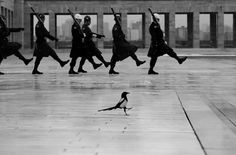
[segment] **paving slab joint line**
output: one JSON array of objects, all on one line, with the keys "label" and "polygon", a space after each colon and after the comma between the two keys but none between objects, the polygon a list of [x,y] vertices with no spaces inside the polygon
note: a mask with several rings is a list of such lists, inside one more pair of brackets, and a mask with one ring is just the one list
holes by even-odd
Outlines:
[{"label": "paving slab joint line", "polygon": [[186,111],[180,98],[177,92],[176,93],[176,94],[180,103],[181,106],[188,121],[197,139],[205,155],[207,155],[207,153],[203,145],[202,144],[202,143],[199,137],[196,132],[196,131],[193,126]]},{"label": "paving slab joint line", "polygon": [[[236,126],[236,125],[224,112],[213,103],[211,101],[210,104],[211,104],[225,117],[235,128]],[[231,104],[231,105],[233,104],[229,103],[227,104]]]}]

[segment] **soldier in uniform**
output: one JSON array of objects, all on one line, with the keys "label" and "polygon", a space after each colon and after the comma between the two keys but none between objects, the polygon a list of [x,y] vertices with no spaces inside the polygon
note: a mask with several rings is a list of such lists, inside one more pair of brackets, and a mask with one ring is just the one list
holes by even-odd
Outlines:
[{"label": "soldier in uniform", "polygon": [[145,63],[145,61],[140,61],[137,57],[135,53],[136,52],[138,48],[134,45],[130,44],[125,38],[125,34],[123,32],[119,23],[121,23],[121,18],[119,14],[116,14],[117,19],[115,25],[114,25],[112,30],[113,40],[113,48],[112,50],[113,54],[111,58],[111,66],[109,72],[109,74],[119,74],[118,72],[114,71],[114,67],[115,67],[117,61],[121,61],[125,59],[130,56],[135,61],[137,66],[139,66]]},{"label": "soldier in uniform", "polygon": [[35,30],[37,39],[36,40],[36,44],[34,52],[34,56],[36,56],[36,58],[34,68],[32,72],[32,74],[43,74],[43,73],[38,71],[38,67],[43,57],[47,57],[50,56],[54,59],[59,63],[61,67],[64,67],[69,61],[70,60],[64,61],[62,61],[58,56],[54,50],[47,44],[46,39],[46,38],[50,38],[48,39],[52,40],[58,41],[58,39],[51,35],[50,34],[44,26],[45,17],[43,14],[39,14],[39,17],[42,21],[43,22],[39,21],[38,22],[36,25]]},{"label": "soldier in uniform", "polygon": [[156,19],[157,23],[156,23],[154,19],[149,28],[149,31],[151,35],[151,44],[148,53],[148,57],[151,57],[150,63],[150,67],[148,73],[149,74],[159,74],[153,70],[154,67],[156,63],[158,57],[165,55],[163,54],[167,54],[171,57],[177,60],[179,64],[181,64],[188,58],[186,57],[178,57],[176,53],[174,52],[172,48],[168,46],[163,37],[163,33],[161,29],[159,24],[160,18],[159,14],[155,13],[154,14],[154,15]]},{"label": "soldier in uniform", "polygon": [[85,49],[88,55],[92,57],[92,56],[96,56],[98,59],[99,60],[103,63],[105,67],[108,67],[110,64],[110,62],[105,61],[102,55],[102,53],[96,46],[92,39],[94,36],[100,39],[103,36],[98,34],[97,34],[91,31],[91,28],[90,30],[89,26],[91,23],[91,18],[89,16],[85,16],[84,19],[84,23],[82,27],[82,29],[85,35],[84,41],[85,47]]},{"label": "soldier in uniform", "polygon": [[[6,23],[6,18],[4,16],[0,15],[0,65],[2,61],[2,60],[7,58],[9,56],[14,55],[24,62],[26,66],[27,65],[28,65],[31,60],[32,62],[33,58],[29,59],[27,59],[23,56],[22,55],[19,51],[19,49],[23,46],[19,43],[15,42],[9,42],[7,37],[9,36],[11,32],[19,32],[24,30],[24,28],[7,28]],[[0,76],[1,75],[5,73],[0,72]]]},{"label": "soldier in uniform", "polygon": [[[85,73],[88,71],[83,70],[83,66],[87,58],[92,65],[93,65],[94,69],[96,69],[103,64],[96,64],[93,59],[92,56],[88,55],[87,51],[85,50],[84,43],[84,37],[85,37],[81,28],[80,25],[75,24],[77,23],[74,23],[71,30],[73,39],[72,40],[72,47],[71,51],[70,56],[72,59],[70,65],[69,75],[70,74],[79,74],[77,73],[80,72]],[[74,67],[79,56],[80,57],[81,57],[80,65],[78,71],[78,72],[76,72],[74,71]],[[82,16],[79,14],[75,14],[75,16],[74,16],[78,24],[80,24],[82,21]]]}]

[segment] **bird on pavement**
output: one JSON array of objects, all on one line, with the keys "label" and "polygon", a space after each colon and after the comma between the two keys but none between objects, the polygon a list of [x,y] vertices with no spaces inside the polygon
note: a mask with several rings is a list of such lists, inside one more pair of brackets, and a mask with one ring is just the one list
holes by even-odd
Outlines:
[{"label": "bird on pavement", "polygon": [[129,115],[126,113],[126,110],[129,110],[133,108],[127,108],[126,106],[128,102],[127,94],[131,94],[128,92],[122,92],[121,97],[121,98],[118,103],[114,106],[109,108],[98,110],[98,112],[110,110],[117,109],[124,109],[125,115]]}]

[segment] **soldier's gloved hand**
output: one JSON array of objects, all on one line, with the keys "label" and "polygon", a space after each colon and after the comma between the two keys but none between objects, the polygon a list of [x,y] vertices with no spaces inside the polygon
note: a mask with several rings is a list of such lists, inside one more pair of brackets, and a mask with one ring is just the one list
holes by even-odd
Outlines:
[{"label": "soldier's gloved hand", "polygon": [[20,31],[24,31],[24,28],[20,28]]},{"label": "soldier's gloved hand", "polygon": [[57,42],[60,40],[57,38],[54,40]]},{"label": "soldier's gloved hand", "polygon": [[101,39],[103,37],[101,35],[97,35],[97,37],[95,38]]}]

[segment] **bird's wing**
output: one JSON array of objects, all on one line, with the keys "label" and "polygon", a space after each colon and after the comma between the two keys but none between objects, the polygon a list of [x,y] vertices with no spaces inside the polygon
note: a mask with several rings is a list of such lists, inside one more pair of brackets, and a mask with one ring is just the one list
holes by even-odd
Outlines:
[{"label": "bird's wing", "polygon": [[123,98],[121,98],[118,103],[117,103],[115,107],[120,108],[121,104],[126,100]]},{"label": "bird's wing", "polygon": [[104,109],[98,110],[100,113],[100,111],[104,111],[116,109],[115,105],[114,107],[112,107]]}]

